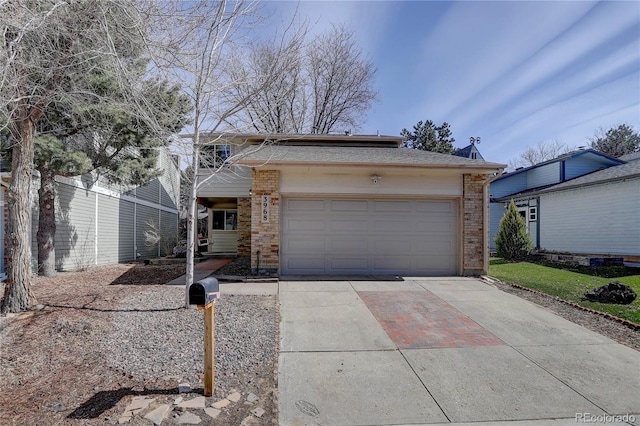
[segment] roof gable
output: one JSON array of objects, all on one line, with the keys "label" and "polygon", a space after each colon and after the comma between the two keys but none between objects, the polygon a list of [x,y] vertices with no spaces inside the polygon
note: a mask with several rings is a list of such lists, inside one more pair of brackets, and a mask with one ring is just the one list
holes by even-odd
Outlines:
[{"label": "roof gable", "polygon": [[453,155],[467,158],[484,160],[483,156],[481,154],[477,148],[475,144],[471,144],[466,147],[459,149],[453,153]]}]

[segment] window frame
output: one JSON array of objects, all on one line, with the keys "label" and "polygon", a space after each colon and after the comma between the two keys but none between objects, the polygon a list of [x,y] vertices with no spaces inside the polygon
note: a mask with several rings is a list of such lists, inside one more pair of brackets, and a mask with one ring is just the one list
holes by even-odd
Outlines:
[{"label": "window frame", "polygon": [[[232,231],[237,232],[238,228],[238,209],[212,209],[211,212],[212,212],[211,229],[213,231]],[[214,213],[222,213],[223,215],[222,221],[223,225],[222,229],[215,227],[216,222],[214,218]],[[232,220],[232,224],[233,228],[227,230],[228,221],[232,215],[236,217]]]}]

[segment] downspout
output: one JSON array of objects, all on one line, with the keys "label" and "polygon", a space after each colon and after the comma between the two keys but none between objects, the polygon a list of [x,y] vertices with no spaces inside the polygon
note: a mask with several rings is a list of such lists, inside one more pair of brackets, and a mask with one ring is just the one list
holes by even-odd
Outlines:
[{"label": "downspout", "polygon": [[483,210],[483,225],[484,229],[483,236],[483,269],[487,275],[488,274],[489,264],[490,240],[489,242],[490,234],[490,220],[490,202],[489,185],[503,175],[503,169],[500,169],[496,175],[487,179],[483,184],[483,199],[486,204]]}]

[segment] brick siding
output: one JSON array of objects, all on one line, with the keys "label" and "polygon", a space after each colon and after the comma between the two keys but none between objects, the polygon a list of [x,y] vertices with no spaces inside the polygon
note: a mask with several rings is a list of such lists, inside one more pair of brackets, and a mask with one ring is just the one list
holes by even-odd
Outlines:
[{"label": "brick siding", "polygon": [[487,214],[488,202],[485,204],[483,183],[488,179],[488,175],[478,174],[465,174],[463,177],[463,275],[478,275],[487,273],[487,265],[485,259],[485,251],[489,249],[485,246],[485,215]]},{"label": "brick siding", "polygon": [[[271,273],[279,271],[280,237],[280,172],[276,170],[258,170],[254,169],[252,173],[251,222],[251,267],[254,271]],[[270,195],[269,222],[262,222],[261,213],[262,195]]]},{"label": "brick siding", "polygon": [[243,197],[238,199],[237,205],[238,211],[238,240],[237,253],[241,256],[247,256],[251,254],[251,198]]}]

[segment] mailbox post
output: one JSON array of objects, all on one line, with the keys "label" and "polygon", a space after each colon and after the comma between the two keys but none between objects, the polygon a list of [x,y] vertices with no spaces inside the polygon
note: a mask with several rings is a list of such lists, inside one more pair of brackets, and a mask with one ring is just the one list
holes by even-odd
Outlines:
[{"label": "mailbox post", "polygon": [[215,362],[215,338],[214,340],[215,324],[214,318],[215,310],[215,300],[220,297],[219,286],[217,279],[210,277],[199,281],[190,285],[189,290],[189,303],[193,305],[197,305],[198,309],[204,310],[204,396],[212,396],[214,388]]}]

